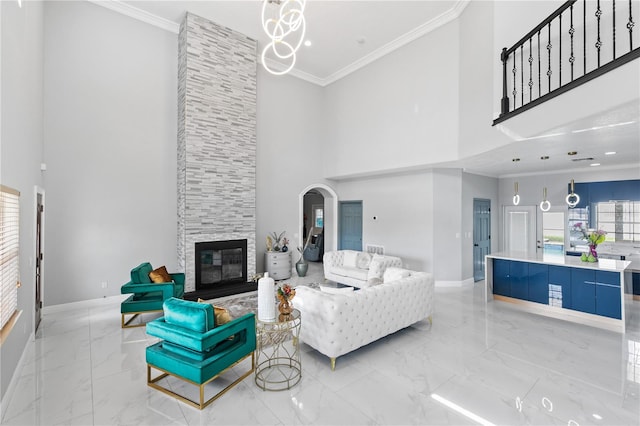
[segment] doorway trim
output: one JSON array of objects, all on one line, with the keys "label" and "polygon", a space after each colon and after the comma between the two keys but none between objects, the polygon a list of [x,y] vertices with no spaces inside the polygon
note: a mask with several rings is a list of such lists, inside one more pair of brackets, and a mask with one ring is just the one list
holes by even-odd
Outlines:
[{"label": "doorway trim", "polygon": [[[34,199],[33,210],[34,214],[33,225],[33,239],[34,249],[37,247],[36,238],[38,238],[37,222],[38,196],[41,196],[41,204],[43,207],[43,211],[41,216],[40,235],[40,249],[43,254],[45,251],[45,236],[46,214],[46,201],[45,190],[37,185],[34,185]],[[35,301],[37,296],[36,292],[37,278],[36,276],[37,270],[35,259],[32,265],[33,271],[32,269],[34,284],[32,297],[31,299],[34,303],[32,311],[32,320],[33,328],[31,337],[35,340],[35,335],[37,324]],[[40,263],[40,300],[44,300],[44,295],[45,269],[42,263]],[[39,312],[42,316],[42,307]]]},{"label": "doorway trim", "polygon": [[[337,225],[338,217],[338,198],[337,194],[332,188],[327,185],[319,183],[315,183],[306,187],[299,193],[298,236],[298,245],[303,247],[304,243],[302,233],[303,226],[304,202],[304,195],[309,191],[314,189],[321,193],[325,200],[324,224],[325,240],[325,247],[329,249],[324,251],[333,251],[337,250],[338,227]],[[330,238],[326,239],[328,235]]]}]

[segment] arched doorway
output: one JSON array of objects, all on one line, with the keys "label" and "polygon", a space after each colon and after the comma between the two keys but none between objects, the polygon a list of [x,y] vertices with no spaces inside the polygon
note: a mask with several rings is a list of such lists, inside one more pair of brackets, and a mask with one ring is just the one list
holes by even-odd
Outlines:
[{"label": "arched doorway", "polygon": [[[336,192],[330,187],[324,184],[312,184],[302,190],[299,195],[299,236],[298,246],[304,246],[303,230],[305,226],[303,222],[304,212],[304,196],[310,191],[318,192],[324,199],[323,221],[324,229],[324,246],[325,252],[329,251],[333,251],[337,249],[337,239],[338,201],[338,197]],[[308,218],[307,231],[309,227],[313,218]]]}]

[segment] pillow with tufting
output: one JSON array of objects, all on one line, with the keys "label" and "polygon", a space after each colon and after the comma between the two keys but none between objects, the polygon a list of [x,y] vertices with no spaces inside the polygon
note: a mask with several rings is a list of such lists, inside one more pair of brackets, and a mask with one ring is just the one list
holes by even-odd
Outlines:
[{"label": "pillow with tufting", "polygon": [[360,269],[368,269],[371,261],[371,256],[369,253],[363,252],[358,252],[357,254],[356,267]]},{"label": "pillow with tufting", "polygon": [[355,268],[356,266],[358,252],[349,250],[344,252],[343,265],[343,266],[347,267],[351,267]]},{"label": "pillow with tufting", "polygon": [[[229,312],[226,308],[216,306],[212,304],[210,304],[214,307],[215,327],[220,326],[229,322],[233,319],[232,318]],[[203,299],[198,298],[198,303],[210,303]]]},{"label": "pillow with tufting", "polygon": [[383,277],[383,282],[386,283],[392,282],[406,277],[410,276],[411,272],[406,269],[395,267],[386,267]]}]

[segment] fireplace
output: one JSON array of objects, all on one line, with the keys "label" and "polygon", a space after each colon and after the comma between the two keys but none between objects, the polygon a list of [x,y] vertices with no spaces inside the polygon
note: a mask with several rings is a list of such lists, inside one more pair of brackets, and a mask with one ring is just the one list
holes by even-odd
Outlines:
[{"label": "fireplace", "polygon": [[196,291],[202,291],[225,288],[238,284],[247,284],[247,239],[240,239],[238,240],[231,240],[204,242],[199,242],[195,243],[195,285]]}]

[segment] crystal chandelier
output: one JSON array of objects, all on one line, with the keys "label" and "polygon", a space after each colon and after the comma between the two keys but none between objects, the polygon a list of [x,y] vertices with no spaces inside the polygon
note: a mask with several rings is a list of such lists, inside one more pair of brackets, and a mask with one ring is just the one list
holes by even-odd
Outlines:
[{"label": "crystal chandelier", "polygon": [[[261,58],[264,68],[269,72],[275,75],[282,75],[287,73],[294,67],[296,60],[296,52],[302,43],[305,35],[306,25],[304,15],[306,0],[263,0],[262,11],[262,23],[264,31],[269,36],[270,41],[263,49]],[[283,70],[274,69],[266,60],[274,61],[281,64],[285,62]],[[278,7],[278,11],[275,15],[269,5],[274,5]],[[274,15],[273,17],[266,16],[269,15]]]}]

